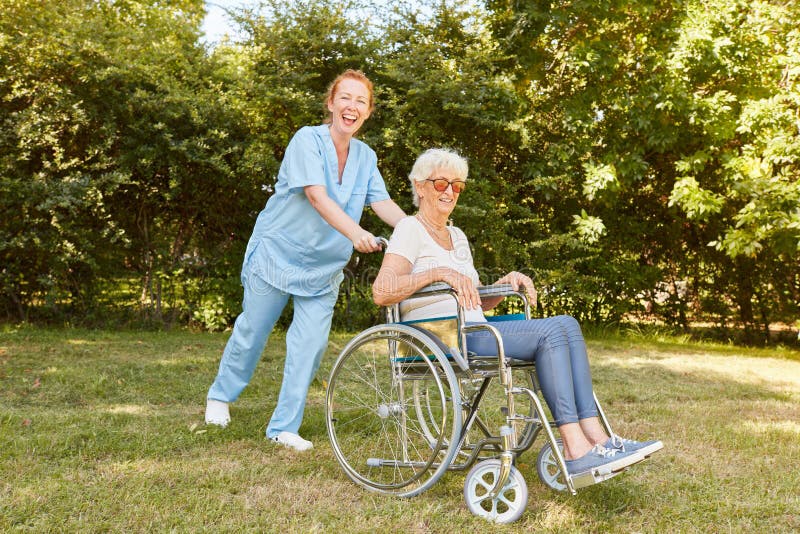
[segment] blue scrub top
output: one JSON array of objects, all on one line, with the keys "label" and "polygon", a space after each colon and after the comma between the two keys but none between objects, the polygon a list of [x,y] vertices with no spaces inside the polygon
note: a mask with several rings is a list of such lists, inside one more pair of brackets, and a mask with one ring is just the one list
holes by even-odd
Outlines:
[{"label": "blue scrub top", "polygon": [[365,205],[390,198],[378,168],[376,153],[364,143],[351,138],[348,156],[342,177],[342,184],[338,184],[338,161],[328,125],[301,128],[290,141],[279,170],[275,191],[258,217],[245,254],[245,265],[271,285],[287,293],[302,296],[317,296],[337,289],[343,278],[342,270],[349,260],[353,249],[351,241],[328,224],[308,201],[303,188],[310,185],[326,186],[327,193],[354,221],[359,222]]}]

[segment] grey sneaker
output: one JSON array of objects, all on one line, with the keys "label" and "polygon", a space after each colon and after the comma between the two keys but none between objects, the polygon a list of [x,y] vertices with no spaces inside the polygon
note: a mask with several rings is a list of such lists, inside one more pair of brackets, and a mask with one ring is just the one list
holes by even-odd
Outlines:
[{"label": "grey sneaker", "polygon": [[608,449],[601,445],[595,445],[590,451],[580,458],[572,460],[566,460],[566,465],[568,473],[572,476],[592,471],[601,467],[605,471],[617,471],[625,468],[644,459],[642,455],[636,452],[628,451],[619,451],[615,449]]},{"label": "grey sneaker", "polygon": [[643,456],[647,457],[663,448],[663,443],[659,440],[652,440],[641,442],[620,437],[616,435],[612,435],[607,441],[604,446],[608,449],[613,449],[622,452],[637,452]]}]

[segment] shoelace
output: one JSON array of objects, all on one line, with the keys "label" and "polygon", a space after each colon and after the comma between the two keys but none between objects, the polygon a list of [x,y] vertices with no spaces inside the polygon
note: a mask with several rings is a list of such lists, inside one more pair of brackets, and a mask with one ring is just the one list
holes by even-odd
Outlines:
[{"label": "shoelace", "polygon": [[597,444],[592,448],[590,452],[596,454],[605,458],[611,458],[615,456],[619,452],[615,449],[609,449],[604,447],[603,445]]},{"label": "shoelace", "polygon": [[625,451],[625,445],[634,443],[634,441],[629,439],[623,438],[617,435],[612,435],[610,439],[611,439],[612,446],[619,450],[623,452]]}]

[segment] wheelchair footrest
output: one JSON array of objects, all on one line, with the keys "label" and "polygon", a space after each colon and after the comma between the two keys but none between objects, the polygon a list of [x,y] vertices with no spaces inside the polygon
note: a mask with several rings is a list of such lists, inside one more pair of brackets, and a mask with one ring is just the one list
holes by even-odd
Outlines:
[{"label": "wheelchair footrest", "polygon": [[585,487],[600,483],[610,479],[620,474],[628,468],[626,467],[614,471],[607,469],[600,468],[570,476],[572,480],[575,489],[579,489]]}]

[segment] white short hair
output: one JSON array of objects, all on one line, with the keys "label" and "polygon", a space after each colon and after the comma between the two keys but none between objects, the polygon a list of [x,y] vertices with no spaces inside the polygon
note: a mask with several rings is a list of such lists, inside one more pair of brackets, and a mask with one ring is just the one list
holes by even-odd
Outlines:
[{"label": "white short hair", "polygon": [[418,157],[411,170],[409,177],[412,187],[413,201],[415,206],[419,207],[419,198],[416,190],[415,183],[431,178],[433,173],[438,170],[447,170],[455,174],[457,179],[466,181],[468,173],[468,164],[466,159],[454,151],[448,149],[436,148],[427,150]]}]

